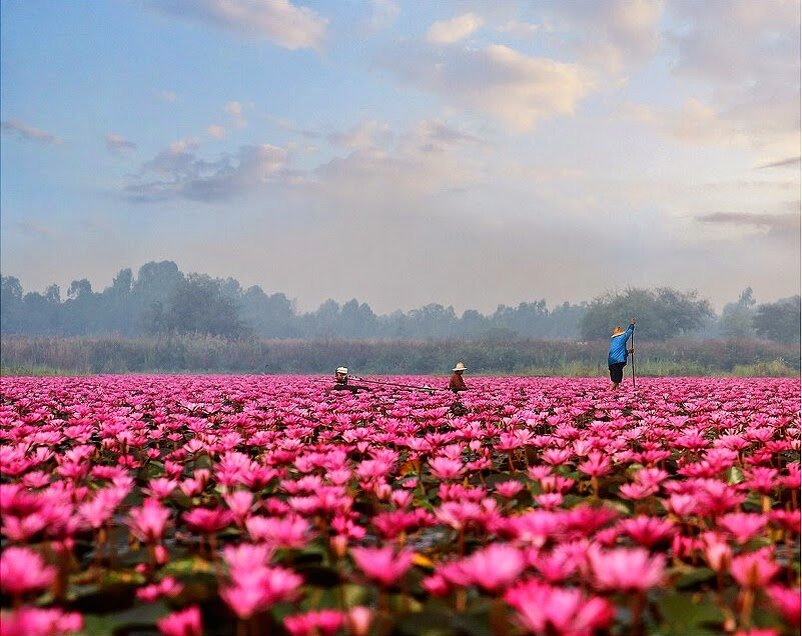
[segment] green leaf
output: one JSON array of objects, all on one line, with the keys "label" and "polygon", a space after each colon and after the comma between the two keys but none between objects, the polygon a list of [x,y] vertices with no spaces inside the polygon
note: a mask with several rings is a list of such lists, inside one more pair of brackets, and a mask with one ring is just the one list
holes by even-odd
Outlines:
[{"label": "green leaf", "polygon": [[702,567],[700,568],[689,568],[676,571],[677,577],[674,581],[674,587],[678,589],[693,587],[700,583],[707,581],[715,577],[715,572],[707,567]]},{"label": "green leaf", "polygon": [[733,466],[728,469],[726,474],[727,478],[727,483],[732,485],[740,483],[745,479],[742,472],[737,466]]},{"label": "green leaf", "polygon": [[713,636],[721,633],[721,627],[724,617],[720,610],[711,602],[704,600],[697,602],[693,595],[676,593],[665,596],[658,601],[658,606],[664,623],[659,633],[663,636],[686,636],[690,634],[697,636]]},{"label": "green leaf", "polygon": [[106,615],[84,614],[84,628],[81,634],[87,636],[112,636],[132,632],[143,635],[148,633],[159,634],[155,625],[156,621],[170,612],[163,602],[148,604],[143,604],[125,611]]}]

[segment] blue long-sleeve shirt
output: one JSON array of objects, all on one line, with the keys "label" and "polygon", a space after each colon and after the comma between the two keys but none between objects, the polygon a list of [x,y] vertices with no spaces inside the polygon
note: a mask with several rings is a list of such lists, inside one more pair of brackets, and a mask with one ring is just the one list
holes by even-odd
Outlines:
[{"label": "blue long-sleeve shirt", "polygon": [[631,323],[624,333],[611,337],[610,347],[608,357],[608,364],[621,363],[626,363],[628,358],[627,342],[634,332],[634,325]]}]

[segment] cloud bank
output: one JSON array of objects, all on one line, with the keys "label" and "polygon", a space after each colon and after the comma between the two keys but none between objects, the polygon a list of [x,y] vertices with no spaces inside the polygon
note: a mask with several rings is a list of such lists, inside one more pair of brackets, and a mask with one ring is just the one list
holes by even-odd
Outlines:
[{"label": "cloud bank", "polygon": [[60,137],[15,119],[1,121],[2,131],[15,135],[19,139],[34,141],[52,145],[59,145],[63,143],[63,139]]},{"label": "cloud bank", "polygon": [[194,0],[187,2],[180,0],[150,0],[150,5],[169,15],[206,24],[246,38],[265,39],[275,44],[291,50],[307,48],[320,49],[324,43],[328,20],[310,8],[295,6],[288,0],[263,0],[259,2],[244,0]]}]

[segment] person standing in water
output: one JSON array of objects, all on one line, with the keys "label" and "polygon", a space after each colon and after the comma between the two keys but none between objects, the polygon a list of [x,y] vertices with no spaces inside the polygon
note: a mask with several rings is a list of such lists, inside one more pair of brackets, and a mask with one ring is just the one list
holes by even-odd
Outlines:
[{"label": "person standing in water", "polygon": [[627,331],[617,326],[613,329],[608,357],[608,366],[612,383],[611,390],[616,391],[623,378],[623,370],[627,363],[628,355],[634,352],[634,348],[627,349],[627,343],[634,332],[636,321],[633,317]]}]

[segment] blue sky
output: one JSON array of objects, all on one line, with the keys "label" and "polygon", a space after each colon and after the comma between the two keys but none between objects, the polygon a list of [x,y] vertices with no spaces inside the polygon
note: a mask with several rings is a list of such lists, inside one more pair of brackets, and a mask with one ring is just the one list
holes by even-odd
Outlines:
[{"label": "blue sky", "polygon": [[800,9],[798,1],[583,0],[419,2],[356,0],[309,2],[282,0],[122,0],[74,2],[5,0],[0,6],[2,35],[0,268],[32,290],[86,276],[101,290],[120,269],[153,260],[174,259],[182,270],[204,272],[287,293],[303,309],[356,297],[382,312],[434,302],[489,311],[497,305],[546,298],[550,305],[632,285],[664,285],[697,290],[719,307],[751,284],[760,302],[798,293],[800,285]]}]

